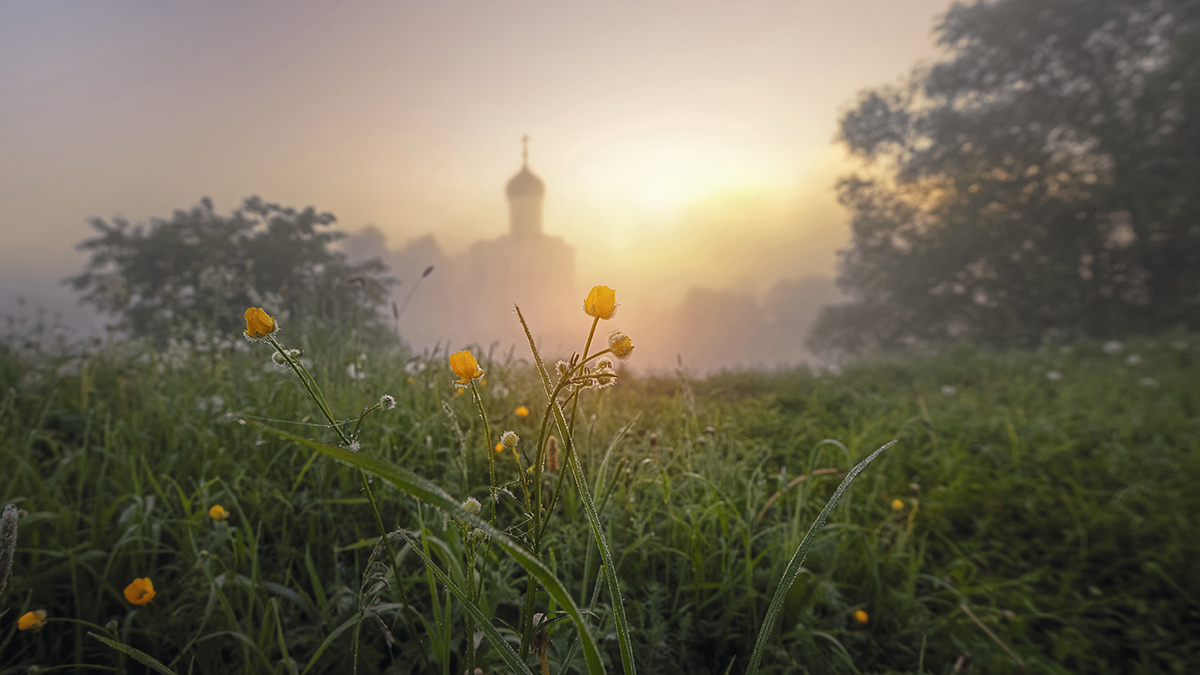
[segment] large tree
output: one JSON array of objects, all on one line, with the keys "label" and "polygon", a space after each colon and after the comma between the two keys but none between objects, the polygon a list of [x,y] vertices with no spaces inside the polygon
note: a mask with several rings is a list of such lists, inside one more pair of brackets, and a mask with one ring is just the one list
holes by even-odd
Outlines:
[{"label": "large tree", "polygon": [[162,342],[171,336],[188,336],[196,327],[232,334],[244,327],[242,312],[247,306],[260,306],[281,319],[363,323],[367,326],[378,326],[377,310],[387,297],[386,266],[377,259],[356,265],[348,263],[344,254],[329,247],[345,235],[329,229],[335,216],[309,208],[299,211],[250,197],[228,217],[217,214],[207,197],[189,211],[176,211],[170,220],[155,219],[148,225],[135,225],[119,217],[110,222],[97,218],[90,222],[100,234],[78,245],[92,255],[83,273],[68,280],[86,301],[120,318],[119,326],[129,333]]},{"label": "large tree", "polygon": [[906,84],[866,92],[841,121],[842,137],[852,154],[863,160],[862,171],[839,182],[840,198],[852,213],[853,245],[842,253],[839,283],[854,301],[822,312],[810,340],[823,352],[851,352],[942,342],[962,337],[993,346],[1027,346],[1054,336],[1110,336],[1200,325],[1200,0],[996,0],[952,7],[936,31],[949,57],[930,68],[916,69]]}]

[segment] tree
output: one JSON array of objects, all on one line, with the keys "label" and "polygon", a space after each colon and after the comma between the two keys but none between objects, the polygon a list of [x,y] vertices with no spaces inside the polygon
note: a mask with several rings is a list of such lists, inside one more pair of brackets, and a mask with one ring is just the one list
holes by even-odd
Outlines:
[{"label": "tree", "polygon": [[950,58],[930,68],[914,70],[907,84],[866,92],[841,121],[842,140],[863,163],[862,171],[839,182],[839,198],[851,211],[853,239],[840,261],[839,283],[854,301],[824,310],[809,338],[821,352],[850,352],[939,343],[965,337],[987,346],[1029,346],[1055,336],[1110,336],[1200,325],[1200,88],[1200,2],[1191,0],[997,0],[952,7],[936,31]]},{"label": "tree", "polygon": [[366,326],[379,326],[377,312],[393,282],[385,276],[386,266],[378,259],[355,265],[348,264],[345,255],[329,246],[346,235],[326,229],[336,221],[333,215],[308,208],[298,211],[250,197],[227,218],[214,212],[212,201],[206,198],[189,211],[176,211],[170,220],[153,219],[149,225],[132,226],[124,219],[90,221],[99,234],[77,246],[92,255],[83,273],[67,280],[88,302],[105,312],[120,315],[119,327],[129,333],[163,343],[172,335],[187,335],[187,331],[202,328],[233,334],[245,327],[241,316],[247,306],[261,306],[284,322],[289,318],[333,322],[364,321]]}]

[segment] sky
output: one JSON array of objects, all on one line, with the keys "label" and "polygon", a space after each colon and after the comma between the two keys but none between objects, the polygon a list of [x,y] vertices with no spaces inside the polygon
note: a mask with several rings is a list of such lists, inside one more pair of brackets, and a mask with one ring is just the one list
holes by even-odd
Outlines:
[{"label": "sky", "polygon": [[431,232],[450,253],[508,230],[504,183],[520,168],[521,136],[529,134],[530,168],[546,181],[545,230],[575,245],[580,285],[607,284],[635,297],[669,306],[696,286],[761,294],[779,280],[836,273],[836,251],[848,242],[847,216],[834,199],[834,182],[854,166],[835,142],[838,118],[864,89],[898,81],[915,65],[939,58],[932,31],[950,0],[806,0],[750,2],[346,2],[210,0],[200,3],[4,0],[0,13],[0,303],[19,293],[53,305],[68,294],[59,282],[86,262],[73,246],[91,234],[88,218],[122,216],[139,223],[193,206],[206,195],[226,214],[251,194],[285,205],[331,211],[347,232],[376,225],[394,247]]}]

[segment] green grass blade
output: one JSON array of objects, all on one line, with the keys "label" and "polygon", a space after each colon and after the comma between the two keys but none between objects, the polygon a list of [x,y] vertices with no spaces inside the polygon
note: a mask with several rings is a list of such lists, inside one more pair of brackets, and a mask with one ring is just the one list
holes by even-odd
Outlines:
[{"label": "green grass blade", "polygon": [[310,659],[301,675],[306,675],[314,666],[319,659],[332,644],[341,633],[354,626],[358,619],[357,615],[352,617],[344,622],[327,636]]},{"label": "green grass blade", "polygon": [[788,592],[799,573],[806,556],[820,530],[824,527],[829,515],[852,480],[885,450],[895,444],[898,440],[892,440],[879,448],[850,471],[836,490],[818,516],[793,555],[787,566],[769,606],[765,619],[761,627],[745,675],[756,675],[764,651]]},{"label": "green grass blade", "polygon": [[89,631],[88,635],[121,652],[127,655],[153,670],[164,675],[176,675],[176,673],[168,668],[163,664],[152,657],[137,649],[119,642],[101,636]]},{"label": "green grass blade", "polygon": [[332,458],[375,475],[407,494],[461,519],[490,536],[501,548],[540,582],[549,594],[575,623],[582,644],[589,674],[605,673],[597,644],[588,629],[581,611],[563,585],[541,561],[510,537],[475,515],[467,513],[455,499],[435,484],[405,468],[377,458],[295,435],[255,421],[234,416],[238,422],[322,453]]},{"label": "green grass blade", "polygon": [[615,626],[625,674],[635,675],[636,670],[628,626],[617,576],[617,572],[610,549],[605,538],[603,526],[578,461],[569,427],[558,403],[553,397],[547,373],[528,326],[518,307],[517,312],[529,343],[551,407],[565,447],[564,453],[591,527],[595,541],[602,557],[603,569],[612,605]]},{"label": "green grass blade", "polygon": [[447,589],[459,599],[465,609],[475,620],[477,625],[513,672],[529,675],[533,675],[532,672],[500,634],[485,614],[479,609],[477,605],[469,600],[464,591],[457,586],[433,561],[424,554],[422,550],[407,532],[400,530],[400,534],[409,544],[414,553],[422,559],[427,567]]}]

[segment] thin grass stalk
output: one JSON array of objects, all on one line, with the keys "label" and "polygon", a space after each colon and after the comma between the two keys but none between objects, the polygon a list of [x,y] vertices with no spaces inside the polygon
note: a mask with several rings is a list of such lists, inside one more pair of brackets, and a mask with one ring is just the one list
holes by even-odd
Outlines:
[{"label": "thin grass stalk", "polygon": [[769,606],[765,619],[761,627],[745,675],[756,675],[766,646],[787,594],[799,573],[808,551],[814,542],[816,536],[826,523],[829,515],[855,477],[885,450],[899,441],[892,440],[882,446],[849,471],[844,479],[828,501],[791,557]]},{"label": "thin grass stalk", "polygon": [[[351,441],[335,418],[315,380],[299,360],[287,353],[273,336],[268,335],[267,339],[276,351],[285,361],[301,381],[311,397],[317,404],[323,414],[338,434],[344,445],[349,446]],[[396,555],[387,537],[387,530],[384,524],[366,474],[360,469],[359,474],[380,534],[383,539],[398,590],[403,589],[404,585],[396,561]],[[420,642],[420,636],[414,629],[408,616],[402,612],[405,618],[406,629]],[[423,648],[420,652],[423,665],[429,667]]]},{"label": "thin grass stalk", "polygon": [[559,405],[552,393],[549,380],[525,319],[517,307],[517,312],[532,350],[547,395],[564,443],[564,467],[570,470],[593,532],[596,543],[602,557],[602,562],[612,604],[614,620],[625,673],[633,675],[636,671],[629,632],[614,562],[596,509],[579,464],[569,426]]},{"label": "thin grass stalk", "polygon": [[379,458],[351,452],[347,449],[305,438],[243,417],[233,416],[240,423],[271,434],[277,437],[320,452],[336,460],[371,473],[405,493],[468,523],[472,526],[483,531],[520,565],[537,578],[550,596],[572,620],[580,637],[589,674],[605,673],[597,644],[591,633],[577,604],[551,570],[534,555],[492,524],[464,510],[456,500],[438,486],[408,469]]},{"label": "thin grass stalk", "polygon": [[[465,611],[473,617],[486,637],[513,672],[532,675],[532,672],[491,623],[486,616],[470,598],[425,554],[409,533],[401,529],[397,533],[407,541],[411,548],[422,560],[428,569],[463,605]],[[474,665],[472,661],[468,666],[468,673],[474,673]],[[473,636],[468,636],[469,641],[473,642]]]}]

